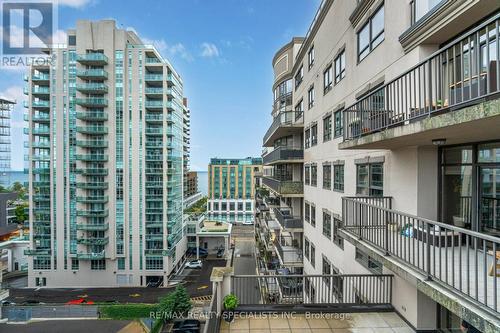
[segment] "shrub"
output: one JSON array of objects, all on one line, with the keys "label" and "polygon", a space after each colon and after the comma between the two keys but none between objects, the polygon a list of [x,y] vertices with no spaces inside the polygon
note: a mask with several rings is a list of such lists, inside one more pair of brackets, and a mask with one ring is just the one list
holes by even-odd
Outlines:
[{"label": "shrub", "polygon": [[225,309],[231,311],[235,309],[236,309],[239,304],[239,302],[237,296],[233,294],[229,294],[224,297],[224,305]]},{"label": "shrub", "polygon": [[192,308],[192,304],[189,296],[186,289],[182,286],[178,286],[175,290],[164,297],[160,299],[158,310],[165,321],[181,317],[186,315],[188,311]]}]

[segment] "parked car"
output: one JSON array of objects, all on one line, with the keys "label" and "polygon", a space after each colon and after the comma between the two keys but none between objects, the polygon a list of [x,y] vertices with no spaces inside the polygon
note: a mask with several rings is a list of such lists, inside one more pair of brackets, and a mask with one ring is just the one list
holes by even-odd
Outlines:
[{"label": "parked car", "polygon": [[[205,258],[208,256],[208,252],[207,250],[203,248],[199,248],[198,251],[199,251],[199,255],[201,258]],[[190,256],[196,256],[197,252],[197,248],[191,247],[193,248],[188,248],[188,250],[186,252],[187,255]]]},{"label": "parked car", "polygon": [[225,249],[223,248],[222,248],[218,250],[217,253],[217,258],[223,258],[225,253]]},{"label": "parked car", "polygon": [[186,268],[197,269],[201,269],[202,267],[202,261],[200,260],[192,260],[194,261],[190,261],[186,262],[185,266]]},{"label": "parked car", "polygon": [[253,225],[254,224],[253,221],[243,221],[242,224],[245,225]]},{"label": "parked car", "polygon": [[172,332],[177,333],[182,333],[180,332],[187,333],[198,333],[200,332],[200,328],[201,326],[200,321],[192,319],[186,319],[188,320],[179,321],[175,322],[173,328],[172,327]]},{"label": "parked car", "polygon": [[77,299],[74,299],[67,302],[66,301],[66,305],[79,305],[86,304],[91,305],[95,303],[92,301],[81,298]]}]

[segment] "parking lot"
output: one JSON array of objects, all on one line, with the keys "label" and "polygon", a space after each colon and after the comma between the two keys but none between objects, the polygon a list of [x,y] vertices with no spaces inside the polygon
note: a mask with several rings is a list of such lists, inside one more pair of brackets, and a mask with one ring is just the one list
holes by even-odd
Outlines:
[{"label": "parking lot", "polygon": [[[153,288],[141,287],[99,288],[40,288],[36,289],[32,288],[18,288],[10,289],[10,295],[7,300],[19,304],[29,301],[36,301],[44,303],[63,304],[71,300],[82,298],[95,302],[126,303],[157,303],[158,299],[170,292],[176,285],[168,287]],[[210,277],[213,267],[218,267],[225,266],[226,261],[221,259],[203,260],[203,269],[184,269],[180,275],[173,277],[175,281],[185,286],[189,294],[192,298],[211,295],[212,291],[212,286],[210,281]]]}]

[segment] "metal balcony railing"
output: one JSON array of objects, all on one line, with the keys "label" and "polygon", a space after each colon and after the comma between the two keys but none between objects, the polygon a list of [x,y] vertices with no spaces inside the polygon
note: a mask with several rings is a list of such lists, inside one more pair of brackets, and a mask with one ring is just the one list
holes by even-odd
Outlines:
[{"label": "metal balcony railing", "polygon": [[287,112],[281,112],[274,118],[272,123],[270,127],[265,134],[263,140],[264,145],[277,129],[282,126],[293,126],[295,125],[300,126],[303,122],[303,111],[289,111]]},{"label": "metal balcony railing", "polygon": [[298,217],[290,215],[290,211],[278,208],[273,208],[273,211],[278,222],[284,229],[299,229],[303,228],[303,221],[301,217]]},{"label": "metal balcony railing", "polygon": [[298,195],[303,194],[303,181],[298,181],[284,180],[282,181],[265,175],[262,179],[263,184],[267,186],[276,192],[282,195],[294,195],[294,194]]},{"label": "metal balcony railing", "polygon": [[284,161],[303,160],[304,156],[304,152],[303,148],[297,147],[296,148],[292,147],[279,147],[271,152],[263,156],[263,164],[269,164],[274,163],[280,161]]},{"label": "metal balcony railing", "polygon": [[394,258],[428,276],[428,278],[440,282],[456,292],[462,297],[478,302],[495,312],[499,313],[500,295],[500,284],[497,277],[497,265],[500,265],[500,238],[491,236],[397,211],[390,208],[390,199],[379,199],[378,203],[372,200],[353,198],[343,198],[343,229],[347,232],[353,234],[361,241],[369,243]]},{"label": "metal balcony railing", "polygon": [[343,274],[339,275],[237,275],[232,277],[231,286],[231,292],[238,297],[240,310],[247,306],[254,306],[253,309],[266,309],[279,304],[282,309],[286,309],[287,306],[315,308],[317,310],[331,308],[346,308],[357,306],[360,312],[359,305],[369,308],[392,309],[392,275],[360,275]]},{"label": "metal balcony railing", "polygon": [[497,29],[500,22],[500,12],[439,50],[426,59],[399,76],[359,100],[344,111],[344,141],[351,140],[392,127],[401,126],[423,117],[428,117],[437,113],[449,112],[458,108],[463,105],[469,105],[474,102],[478,102],[500,92],[500,62],[495,45],[500,45],[500,34]]}]

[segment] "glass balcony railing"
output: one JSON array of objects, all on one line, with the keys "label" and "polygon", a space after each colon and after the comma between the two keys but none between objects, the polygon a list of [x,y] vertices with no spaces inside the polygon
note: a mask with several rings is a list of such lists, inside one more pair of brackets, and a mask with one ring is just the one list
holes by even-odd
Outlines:
[{"label": "glass balcony railing", "polygon": [[76,114],[76,118],[81,120],[96,121],[104,121],[108,120],[108,114],[105,112],[97,112],[93,111],[91,112],[77,112]]},{"label": "glass balcony railing", "polygon": [[82,217],[96,218],[99,217],[106,217],[109,215],[109,211],[107,210],[77,210],[77,214],[75,215]]},{"label": "glass balcony railing", "polygon": [[39,101],[32,101],[32,107],[35,108],[49,108],[50,106],[50,105],[49,101],[41,100],[37,100]]},{"label": "glass balcony railing", "polygon": [[83,106],[100,107],[107,107],[108,105],[108,100],[104,98],[77,98],[76,100],[76,104],[79,105]]},{"label": "glass balcony railing", "polygon": [[77,239],[77,243],[79,244],[86,245],[105,245],[109,243],[109,237],[97,237],[95,238],[81,238]]},{"label": "glass balcony railing", "polygon": [[49,255],[51,254],[51,250],[49,249],[25,249],[24,251],[24,255],[29,256],[38,256]]},{"label": "glass balcony railing", "polygon": [[103,94],[108,92],[108,87],[106,84],[102,83],[85,83],[81,84],[77,84],[76,86],[76,90],[81,92],[88,93],[97,93],[95,94],[103,93]]},{"label": "glass balcony railing", "polygon": [[[44,123],[46,122],[50,122],[50,115],[47,113],[39,113],[33,115],[31,120],[34,122]],[[27,117],[28,119],[29,121],[29,117]]]},{"label": "glass balcony railing", "polygon": [[102,53],[88,53],[86,54],[81,54],[77,55],[77,61],[84,64],[95,64],[104,65],[108,63],[108,59],[107,56]]},{"label": "glass balcony railing", "polygon": [[109,198],[110,197],[102,195],[104,196],[78,196],[76,199],[77,202],[86,203],[107,203],[109,200]]},{"label": "glass balcony railing", "polygon": [[151,57],[146,57],[146,63],[149,64],[160,64],[162,63],[160,59]]},{"label": "glass balcony railing", "polygon": [[32,81],[49,81],[50,79],[50,78],[49,74],[41,73],[36,73],[31,76]]},{"label": "glass balcony railing", "polygon": [[146,122],[163,122],[164,118],[165,118],[163,114],[159,113],[161,114],[146,114],[145,119]]},{"label": "glass balcony railing", "polygon": [[77,140],[76,143],[76,145],[80,147],[91,148],[107,148],[108,146],[108,141],[102,140]]},{"label": "glass balcony railing", "polygon": [[164,89],[160,87],[148,87],[145,89],[145,93],[147,94],[162,95],[164,91]]},{"label": "glass balcony railing", "polygon": [[42,168],[38,167],[40,168],[32,168],[33,175],[34,174],[50,174],[50,168]]},{"label": "glass balcony railing", "polygon": [[77,183],[76,184],[77,188],[93,190],[91,189],[98,189],[103,190],[108,188],[108,183],[106,182],[79,182]]},{"label": "glass balcony railing", "polygon": [[107,134],[108,132],[108,128],[103,126],[77,126],[76,129],[77,132],[87,134]]},{"label": "glass balcony railing", "polygon": [[50,154],[32,154],[31,157],[32,160],[35,161],[49,161],[50,159]]},{"label": "glass balcony railing", "polygon": [[104,223],[100,224],[77,224],[77,230],[88,231],[105,231],[109,229],[109,224],[107,223]]},{"label": "glass balcony railing", "polygon": [[160,100],[156,101],[157,100],[146,100],[145,105],[146,108],[163,108],[164,102]]},{"label": "glass balcony railing", "polygon": [[163,129],[161,128],[146,128],[145,133],[147,135],[163,135]]},{"label": "glass balcony railing", "polygon": [[103,250],[102,252],[98,253],[78,253],[77,255],[77,259],[82,260],[96,260],[103,259],[105,258],[105,254]]},{"label": "glass balcony railing", "polygon": [[161,74],[145,74],[145,80],[148,81],[163,81],[163,75]]},{"label": "glass balcony railing", "polygon": [[81,169],[76,169],[76,173],[81,174],[87,176],[104,176],[108,175],[108,169],[104,168],[79,168]]},{"label": "glass balcony railing", "polygon": [[32,94],[44,94],[42,95],[50,94],[50,89],[49,87],[35,86],[32,89]]},{"label": "glass balcony railing", "polygon": [[108,78],[108,72],[103,69],[90,69],[86,70],[78,70],[76,74],[78,77],[86,79],[99,79],[103,80]]},{"label": "glass balcony railing", "polygon": [[50,128],[33,128],[32,130],[32,134],[35,135],[50,135]]},{"label": "glass balcony railing", "polygon": [[77,160],[84,161],[103,162],[108,161],[108,155],[102,154],[78,154],[75,156]]}]

